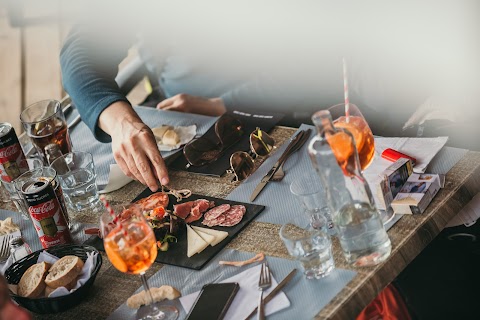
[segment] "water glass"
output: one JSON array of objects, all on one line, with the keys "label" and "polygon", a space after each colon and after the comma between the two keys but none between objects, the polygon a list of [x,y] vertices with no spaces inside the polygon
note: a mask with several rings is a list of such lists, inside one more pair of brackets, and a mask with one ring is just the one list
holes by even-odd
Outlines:
[{"label": "water glass", "polygon": [[296,215],[292,220],[283,225],[280,230],[280,236],[284,243],[290,255],[294,257],[301,262],[307,279],[319,279],[328,275],[335,267],[332,252],[332,247],[329,235],[324,230],[313,228],[308,218],[304,215]]},{"label": "water glass", "polygon": [[56,170],[58,179],[63,191],[67,206],[72,209],[79,211],[89,209],[96,211],[102,209],[99,199],[98,191],[96,183],[96,176],[93,157],[90,153],[76,151],[64,155],[56,159],[50,166]]},{"label": "water glass", "polygon": [[297,178],[291,183],[290,188],[291,193],[295,196],[306,214],[307,214],[311,221],[312,226],[315,228],[325,227],[328,234],[333,235],[336,233],[326,197],[326,193],[324,188],[315,172],[310,173],[312,174],[305,174]]},{"label": "water glass", "polygon": [[59,101],[53,100],[44,100],[35,103],[26,108],[20,115],[20,119],[24,127],[26,133],[30,138],[38,153],[42,158],[45,165],[48,165],[45,153],[45,147],[50,144],[57,144],[63,155],[72,151],[72,145],[68,130],[66,121]]},{"label": "water glass", "polygon": [[[21,178],[19,177],[11,182],[1,181],[7,191],[9,195],[11,200],[15,205],[17,209],[21,214],[24,220],[29,220],[30,218],[28,210],[22,194],[18,192],[17,188],[15,187],[15,183]],[[25,160],[30,171],[31,170],[36,169],[42,167],[43,163],[40,159],[30,158]]]}]

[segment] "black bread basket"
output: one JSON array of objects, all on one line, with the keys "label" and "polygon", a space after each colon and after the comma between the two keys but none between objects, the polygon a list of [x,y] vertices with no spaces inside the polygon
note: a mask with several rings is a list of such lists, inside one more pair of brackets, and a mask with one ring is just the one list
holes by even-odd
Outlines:
[{"label": "black bread basket", "polygon": [[40,252],[45,251],[60,258],[67,255],[74,255],[80,257],[84,262],[87,258],[87,252],[97,252],[97,258],[94,268],[90,277],[85,284],[70,294],[63,296],[51,298],[28,298],[19,296],[15,294],[11,293],[12,298],[19,304],[32,312],[44,314],[49,313],[54,313],[66,310],[73,307],[81,302],[92,285],[102,264],[102,258],[97,249],[91,246],[85,245],[61,245],[37,251],[27,256],[13,264],[5,271],[5,278],[9,284],[18,284],[25,271],[31,266],[36,263]]}]

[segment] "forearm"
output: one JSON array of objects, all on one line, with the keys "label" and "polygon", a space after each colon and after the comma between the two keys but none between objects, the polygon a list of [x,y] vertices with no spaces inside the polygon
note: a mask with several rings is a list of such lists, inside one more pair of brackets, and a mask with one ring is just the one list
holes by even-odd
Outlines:
[{"label": "forearm", "polygon": [[71,97],[83,120],[92,131],[97,139],[104,142],[110,142],[110,137],[97,126],[100,114],[108,107],[117,102],[129,103],[125,96],[120,90],[115,80],[118,69],[118,65],[126,51],[125,47],[129,44],[112,43],[104,42],[101,34],[94,34],[93,31],[84,27],[78,26],[72,30],[67,39],[61,53],[60,57],[62,72],[62,78],[64,87]]},{"label": "forearm", "polygon": [[118,101],[113,103],[103,110],[99,116],[98,120],[98,124],[99,128],[103,130],[106,134],[112,135],[117,132],[121,132],[123,127],[127,124],[137,124],[135,123],[143,124],[142,120],[138,116],[129,103],[122,101]]}]

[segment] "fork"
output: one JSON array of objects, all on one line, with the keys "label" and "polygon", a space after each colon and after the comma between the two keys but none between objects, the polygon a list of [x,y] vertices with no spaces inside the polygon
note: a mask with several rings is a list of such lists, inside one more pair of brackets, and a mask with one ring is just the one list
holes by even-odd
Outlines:
[{"label": "fork", "polygon": [[258,320],[264,320],[265,318],[264,307],[263,295],[263,291],[271,286],[271,274],[268,265],[266,261],[262,263],[260,275],[259,280],[258,287],[260,291],[260,296],[258,306]]},{"label": "fork", "polygon": [[9,255],[10,248],[9,245],[9,240],[13,237],[10,235],[5,235],[3,239],[1,244],[0,253],[0,263],[2,263],[6,261],[8,259]]}]

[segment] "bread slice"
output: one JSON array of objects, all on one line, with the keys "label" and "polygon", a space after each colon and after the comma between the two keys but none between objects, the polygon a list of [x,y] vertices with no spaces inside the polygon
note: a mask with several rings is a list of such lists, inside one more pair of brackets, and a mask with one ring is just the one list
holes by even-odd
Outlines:
[{"label": "bread slice", "polygon": [[41,295],[45,288],[45,283],[44,281],[48,271],[51,265],[45,262],[40,262],[29,267],[22,276],[18,285],[18,295],[29,298],[36,298]]},{"label": "bread slice", "polygon": [[187,257],[191,258],[194,254],[202,252],[209,244],[204,240],[188,225],[186,225],[187,227]]},{"label": "bread slice", "polygon": [[192,226],[193,229],[202,236],[205,233],[215,237],[215,240],[209,245],[214,246],[216,245],[222,241],[228,236],[228,232],[216,230],[208,228],[199,227],[195,226]]},{"label": "bread slice", "polygon": [[173,146],[177,145],[180,141],[180,138],[176,132],[172,129],[170,129],[165,132],[162,138],[162,144],[164,145]]},{"label": "bread slice", "polygon": [[162,140],[162,139],[166,131],[171,130],[174,128],[171,126],[164,125],[154,128],[152,128],[152,131],[155,137],[157,142],[163,141]]},{"label": "bread slice", "polygon": [[56,288],[68,285],[70,283],[81,273],[84,263],[78,256],[68,255],[63,257],[53,264],[51,268],[49,269],[48,274],[45,279],[45,283],[50,287],[55,289]]},{"label": "bread slice", "polygon": [[[66,289],[70,291],[71,290],[76,286],[78,279],[78,275],[76,278],[71,281],[71,282],[64,286]],[[58,288],[52,288],[47,285],[45,288],[44,296],[47,297],[55,290]]]},{"label": "bread slice", "polygon": [[[158,302],[165,299],[172,300],[177,298],[181,296],[181,294],[175,287],[164,285],[159,288],[155,287],[150,288],[150,291],[153,297],[154,302]],[[133,309],[137,309],[141,306],[147,304],[146,290],[144,290],[134,295],[127,300],[127,306]]]}]

